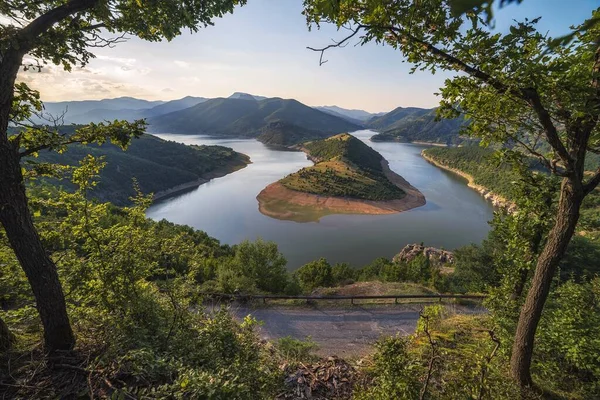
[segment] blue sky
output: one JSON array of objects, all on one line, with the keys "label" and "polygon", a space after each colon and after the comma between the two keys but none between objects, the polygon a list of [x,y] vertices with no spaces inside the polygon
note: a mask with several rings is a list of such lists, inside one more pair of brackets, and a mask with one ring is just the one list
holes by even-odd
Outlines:
[{"label": "blue sky", "polygon": [[[235,91],[239,91],[273,97],[295,98],[309,105],[336,105],[347,108],[358,108],[374,112],[387,111],[399,106],[435,107],[438,102],[435,94],[449,75],[421,72],[409,75],[410,65],[402,62],[401,54],[388,47],[371,44],[360,47],[349,46],[342,49],[333,49],[326,56],[329,62],[319,67],[319,54],[306,50],[306,46],[318,47],[328,44],[332,38],[341,38],[345,34],[328,25],[309,33],[302,15],[302,0],[248,0],[248,4],[223,18],[215,20],[215,26],[202,29],[196,34],[186,33],[171,42],[149,43],[134,38],[112,49],[99,49],[97,58],[86,67],[67,74],[56,68],[48,68],[42,73],[22,73],[21,78],[40,91],[45,101],[96,99],[124,96],[168,100],[185,96],[226,97]],[[522,4],[504,7],[496,13],[496,31],[505,31],[513,19],[542,17],[539,30],[558,36],[567,32],[570,25],[577,24],[590,16],[592,10],[600,6],[600,0],[524,0]]]}]

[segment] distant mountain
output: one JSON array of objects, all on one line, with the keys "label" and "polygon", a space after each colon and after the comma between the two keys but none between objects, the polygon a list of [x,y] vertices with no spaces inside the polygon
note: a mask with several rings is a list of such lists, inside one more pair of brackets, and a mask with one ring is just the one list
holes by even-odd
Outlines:
[{"label": "distant mountain", "polygon": [[229,96],[229,98],[233,99],[250,100],[254,100],[258,101],[266,99],[268,97],[253,95],[241,92],[236,92]]},{"label": "distant mountain", "polygon": [[96,123],[104,121],[123,120],[131,121],[161,115],[190,107],[207,100],[206,98],[188,96],[183,98],[166,102],[162,101],[156,101],[152,102],[131,98],[108,99],[96,101],[79,101],[52,103],[45,103],[46,111],[53,115],[60,115],[66,111],[65,118],[65,123],[85,124],[93,122]]},{"label": "distant mountain", "polygon": [[379,129],[383,130],[388,129],[395,123],[400,120],[412,115],[417,115],[417,116],[425,114],[432,110],[427,109],[412,107],[399,107],[385,114],[378,116],[373,117],[366,122],[366,126],[372,129]]},{"label": "distant mountain", "polygon": [[352,118],[346,115],[339,113],[335,111],[320,107],[313,107],[316,109],[331,115],[333,115],[337,117],[342,118],[352,123],[360,126],[364,126],[364,121],[358,119]]},{"label": "distant mountain", "polygon": [[154,107],[143,111],[142,115],[143,114],[145,118],[162,115],[192,107],[198,104],[209,100],[208,98],[187,96],[180,99],[169,101],[163,104],[158,105]]},{"label": "distant mountain", "polygon": [[258,101],[252,101],[228,98],[218,98],[206,101],[189,108],[149,119],[149,131],[154,132],[195,134],[201,133],[219,135],[257,137],[269,123],[281,121],[305,130],[316,131],[326,134],[333,134],[358,130],[360,126],[351,123],[341,118],[314,109],[292,99],[271,98]]},{"label": "distant mountain", "polygon": [[[214,177],[221,176],[246,166],[249,161],[248,157],[229,148],[220,146],[188,146],[170,141],[166,141],[151,135],[146,135],[132,141],[126,152],[108,142],[101,146],[93,145],[72,145],[62,154],[42,150],[34,161],[39,162],[57,163],[75,166],[88,154],[98,157],[105,157],[106,165],[100,174],[99,184],[91,190],[91,196],[102,201],[109,201],[117,205],[126,205],[131,203],[129,198],[135,195],[133,181],[134,177],[142,193],[166,194],[174,190],[194,187]],[[49,181],[54,184],[63,185],[68,189],[73,189],[69,181]],[[67,126],[65,132],[72,132],[77,126]]]},{"label": "distant mountain", "polygon": [[165,103],[164,101],[151,101],[127,97],[120,97],[120,98],[97,100],[69,101],[59,102],[44,102],[45,112],[55,116],[60,115],[66,110],[65,119],[71,122],[75,122],[72,118],[82,114],[86,114],[94,110],[135,110],[148,109],[159,105]]},{"label": "distant mountain", "polygon": [[364,122],[376,116],[380,115],[385,113],[370,113],[366,111],[362,110],[354,109],[346,109],[333,105],[335,106],[321,106],[313,107],[321,111],[331,113],[331,114],[345,117],[351,120]]},{"label": "distant mountain", "polygon": [[[459,144],[466,141],[460,137],[460,132],[462,127],[465,122],[463,118],[436,120],[436,109],[412,111],[407,111],[403,108],[404,116],[398,119],[390,125],[379,128],[380,133],[370,138],[374,141],[426,142],[450,145]],[[402,114],[402,112],[398,112],[388,120],[392,120]]]}]

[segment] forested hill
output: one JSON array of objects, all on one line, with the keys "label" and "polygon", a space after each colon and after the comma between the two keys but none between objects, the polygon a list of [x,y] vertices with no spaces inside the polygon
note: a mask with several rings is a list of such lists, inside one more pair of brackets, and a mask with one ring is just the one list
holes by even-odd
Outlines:
[{"label": "forested hill", "polygon": [[[75,166],[88,154],[97,157],[104,157],[106,164],[101,173],[98,185],[92,189],[91,195],[101,201],[108,201],[117,205],[127,205],[131,196],[135,195],[134,178],[143,194],[165,192],[182,185],[194,186],[205,182],[213,177],[224,175],[246,166],[250,161],[248,157],[229,148],[220,146],[187,146],[176,142],[166,141],[151,135],[145,135],[138,139],[134,139],[126,151],[108,143],[101,146],[91,145],[71,145],[65,153],[43,151],[32,161],[54,163]],[[73,186],[65,180],[51,183],[63,185],[70,190]]]},{"label": "forested hill", "polygon": [[461,128],[464,123],[464,119],[460,118],[456,119],[446,119],[436,120],[436,109],[404,108],[397,108],[389,113],[373,119],[368,122],[368,127],[378,130],[380,133],[371,138],[375,141],[425,142],[453,145],[465,142],[459,135]]},{"label": "forested hill", "polygon": [[405,192],[390,181],[386,176],[382,163],[384,159],[379,153],[351,135],[347,134],[340,134],[327,139],[303,143],[303,149],[316,164],[285,177],[279,182],[286,188],[302,192],[335,197],[344,197],[369,200],[390,200],[404,198]]},{"label": "forested hill", "polygon": [[256,138],[264,144],[280,147],[288,147],[311,140],[322,139],[328,136],[327,134],[317,131],[305,129],[293,124],[282,121],[278,121],[274,122],[271,122],[261,129],[261,134]]},{"label": "forested hill", "polygon": [[218,98],[206,101],[193,107],[149,119],[149,131],[164,133],[180,133],[197,134],[202,133],[218,135],[257,137],[269,123],[280,121],[291,124],[303,129],[321,132],[329,135],[361,129],[360,127],[344,119],[317,110],[292,99],[270,98],[262,100],[253,100],[229,98]]}]

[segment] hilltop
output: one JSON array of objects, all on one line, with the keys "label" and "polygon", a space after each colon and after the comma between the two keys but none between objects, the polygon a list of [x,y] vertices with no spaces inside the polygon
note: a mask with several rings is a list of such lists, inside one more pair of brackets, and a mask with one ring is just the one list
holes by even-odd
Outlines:
[{"label": "hilltop", "polygon": [[403,211],[426,204],[423,195],[400,176],[389,169],[387,161],[377,152],[350,134],[340,134],[329,138],[308,142],[298,146],[316,164],[287,176],[264,189],[258,196],[260,211],[267,215],[277,218],[303,221],[318,220],[321,216],[334,213],[383,214]]},{"label": "hilltop", "polygon": [[200,134],[257,137],[268,124],[279,121],[294,125],[302,129],[317,131],[330,135],[346,131],[359,130],[359,126],[338,117],[317,110],[292,99],[271,98],[260,100],[229,98],[219,98],[206,101],[190,108],[148,119],[150,132]]}]

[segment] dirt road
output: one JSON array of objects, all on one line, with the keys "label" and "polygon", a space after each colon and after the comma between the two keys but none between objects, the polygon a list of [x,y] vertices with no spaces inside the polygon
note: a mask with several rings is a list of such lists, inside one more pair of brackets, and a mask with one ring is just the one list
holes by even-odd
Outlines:
[{"label": "dirt road", "polygon": [[[261,336],[266,339],[276,339],[281,337],[290,336],[299,339],[305,339],[309,335],[319,346],[319,354],[324,356],[335,355],[342,357],[359,357],[370,353],[373,349],[373,343],[382,335],[410,334],[414,332],[422,305],[418,304],[378,305],[359,305],[344,307],[316,307],[300,306],[294,307],[272,306],[254,308],[249,306],[233,304],[230,308],[237,318],[242,318],[249,314],[264,322],[260,329]],[[450,305],[446,305],[450,313],[470,314],[483,312],[482,308]]]}]

